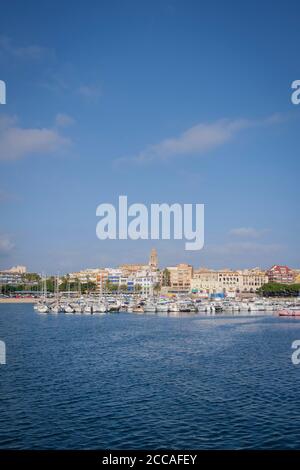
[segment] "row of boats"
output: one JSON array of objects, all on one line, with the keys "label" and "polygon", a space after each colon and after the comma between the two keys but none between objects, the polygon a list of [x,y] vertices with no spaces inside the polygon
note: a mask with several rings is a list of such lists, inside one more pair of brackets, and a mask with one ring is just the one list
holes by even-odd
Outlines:
[{"label": "row of boats", "polygon": [[227,313],[250,312],[276,312],[281,316],[300,316],[300,307],[297,303],[283,302],[272,302],[265,299],[259,299],[248,302],[228,300],[218,301],[205,301],[188,297],[183,298],[179,297],[174,299],[164,298],[146,298],[131,296],[111,296],[109,297],[101,296],[97,298],[93,297],[81,297],[77,299],[63,298],[58,298],[52,299],[44,298],[34,305],[34,309],[39,313],[44,314],[51,313],[56,314],[60,313],[73,314],[102,314],[118,312],[143,313],[156,313],[160,312],[169,313],[179,313],[183,312],[194,313]]}]

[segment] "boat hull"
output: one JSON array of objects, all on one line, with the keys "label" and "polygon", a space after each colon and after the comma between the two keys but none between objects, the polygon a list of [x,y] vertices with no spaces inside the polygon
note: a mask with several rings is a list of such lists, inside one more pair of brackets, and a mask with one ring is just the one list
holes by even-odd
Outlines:
[{"label": "boat hull", "polygon": [[278,313],[279,316],[288,317],[300,317],[300,310],[279,310]]}]

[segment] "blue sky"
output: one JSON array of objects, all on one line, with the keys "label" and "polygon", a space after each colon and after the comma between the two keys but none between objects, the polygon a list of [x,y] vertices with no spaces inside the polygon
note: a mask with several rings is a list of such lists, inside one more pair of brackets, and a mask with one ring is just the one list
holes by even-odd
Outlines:
[{"label": "blue sky", "polygon": [[[144,262],[152,245],[157,247],[161,266],[187,261],[195,266],[226,267],[268,266],[277,263],[300,267],[300,257],[298,248],[299,228],[298,208],[299,184],[300,107],[291,104],[291,82],[300,78],[299,46],[300,42],[299,2],[177,1],[92,1],[62,2],[29,1],[1,1],[0,30],[0,78],[7,84],[7,104],[0,107],[0,269],[15,264],[26,264],[29,269],[56,273],[97,266],[114,265],[127,261]],[[205,248],[196,252],[184,251],[184,241],[101,241],[96,238],[96,206],[103,202],[117,203],[119,194],[128,194],[129,203],[205,203]]]}]

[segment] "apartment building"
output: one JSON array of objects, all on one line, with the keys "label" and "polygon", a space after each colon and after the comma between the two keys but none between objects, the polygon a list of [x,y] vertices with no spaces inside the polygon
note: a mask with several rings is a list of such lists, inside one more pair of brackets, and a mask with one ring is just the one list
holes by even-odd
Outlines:
[{"label": "apartment building", "polygon": [[228,269],[217,271],[205,269],[194,270],[194,275],[191,281],[191,291],[195,293],[200,292],[204,292],[208,294],[221,293],[251,292],[255,292],[259,287],[268,282],[268,276],[262,271],[257,269],[251,270],[245,270],[233,271]]},{"label": "apartment building", "polygon": [[273,282],[287,284],[291,284],[294,282],[295,276],[293,270],[286,266],[277,265],[273,265],[267,272],[268,278],[269,278],[269,282]]},{"label": "apartment building", "polygon": [[170,285],[168,290],[174,292],[189,292],[191,287],[191,282],[193,275],[193,267],[188,264],[182,263],[175,266],[165,268],[169,271],[170,277]]},{"label": "apartment building", "polygon": [[85,284],[89,282],[93,282],[96,283],[98,274],[101,272],[101,269],[96,268],[94,269],[88,269],[82,270],[78,272],[69,273],[69,279],[71,282],[75,282],[79,281],[80,283]]}]

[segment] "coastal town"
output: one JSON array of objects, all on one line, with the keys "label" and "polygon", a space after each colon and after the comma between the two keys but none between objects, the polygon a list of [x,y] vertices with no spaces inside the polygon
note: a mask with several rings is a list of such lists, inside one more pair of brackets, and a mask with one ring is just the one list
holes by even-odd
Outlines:
[{"label": "coastal town", "polygon": [[69,313],[104,313],[112,311],[124,311],[138,313],[163,311],[164,312],[199,312],[280,311],[285,308],[290,309],[294,315],[299,310],[298,301],[300,290],[300,270],[280,265],[274,265],[268,269],[255,268],[239,270],[223,269],[215,270],[202,267],[197,269],[190,264],[182,263],[160,269],[157,251],[153,247],[147,264],[123,264],[117,267],[90,268],[60,276],[47,276],[43,274],[27,272],[26,266],[17,266],[0,272],[0,301],[37,302],[36,309],[43,313],[63,311]]}]

